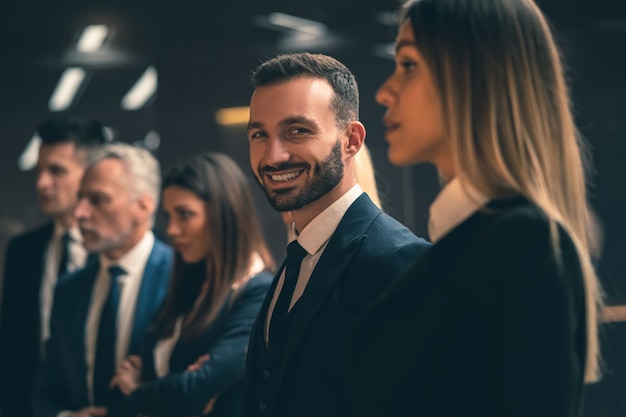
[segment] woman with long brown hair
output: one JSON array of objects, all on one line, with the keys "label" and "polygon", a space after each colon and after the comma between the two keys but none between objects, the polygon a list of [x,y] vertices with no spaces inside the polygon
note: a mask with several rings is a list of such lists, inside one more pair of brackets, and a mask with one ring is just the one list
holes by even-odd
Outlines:
[{"label": "woman with long brown hair", "polygon": [[250,331],[273,277],[274,262],[264,241],[254,207],[248,181],[235,162],[224,154],[203,152],[173,167],[163,180],[163,207],[168,216],[167,234],[176,250],[173,278],[164,305],[147,337],[147,347],[143,355],[128,358],[119,368],[113,381],[127,397],[120,413],[125,416],[145,415],[154,416],[197,416],[210,412],[212,416],[238,416],[240,385],[243,374],[246,352]]}]

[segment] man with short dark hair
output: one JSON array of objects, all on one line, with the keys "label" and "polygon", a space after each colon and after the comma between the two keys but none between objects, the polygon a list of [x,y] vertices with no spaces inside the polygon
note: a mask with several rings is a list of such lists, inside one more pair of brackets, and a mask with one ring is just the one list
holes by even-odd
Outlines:
[{"label": "man with short dark hair", "polygon": [[251,166],[271,205],[277,210],[291,212],[296,239],[289,244],[287,259],[275,278],[252,332],[245,371],[242,416],[327,417],[348,415],[345,370],[349,360],[350,335],[360,314],[402,271],[406,265],[427,249],[429,245],[374,205],[357,183],[354,159],[365,139],[365,128],[358,120],[358,88],[354,77],[344,65],[329,56],[303,53],[278,56],[262,64],[253,74],[254,92],[251,99],[248,132]]},{"label": "man with short dark hair", "polygon": [[95,146],[106,142],[102,124],[97,121],[86,121],[76,118],[49,118],[39,125],[38,134],[41,139],[37,168],[36,190],[40,208],[51,220],[44,225],[13,238],[7,246],[3,279],[2,307],[0,327],[0,414],[4,417],[28,417],[32,415],[30,395],[34,386],[43,346],[49,335],[49,319],[53,303],[53,295],[59,277],[83,267],[87,260],[87,252],[82,245],[82,240],[73,212],[77,202],[77,194],[89,150]]}]

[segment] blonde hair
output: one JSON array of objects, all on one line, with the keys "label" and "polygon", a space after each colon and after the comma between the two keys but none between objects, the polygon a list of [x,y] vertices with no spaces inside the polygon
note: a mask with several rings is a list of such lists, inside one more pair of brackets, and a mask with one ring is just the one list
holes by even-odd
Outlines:
[{"label": "blonde hair", "polygon": [[558,224],[568,233],[576,248],[585,283],[587,326],[587,350],[585,381],[595,381],[599,374],[598,313],[601,303],[601,291],[590,257],[589,211],[586,193],[585,161],[586,149],[575,128],[560,56],[546,19],[532,0],[456,0],[444,1],[418,0],[405,3],[402,20],[412,25],[417,46],[428,64],[441,97],[447,136],[452,145],[455,172],[459,178],[490,198],[503,198],[517,194],[525,196],[542,210],[549,220],[553,247],[556,255],[560,255]]}]

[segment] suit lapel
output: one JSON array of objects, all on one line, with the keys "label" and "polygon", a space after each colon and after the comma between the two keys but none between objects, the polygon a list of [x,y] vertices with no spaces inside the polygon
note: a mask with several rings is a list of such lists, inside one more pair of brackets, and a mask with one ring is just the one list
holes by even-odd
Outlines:
[{"label": "suit lapel", "polygon": [[362,239],[352,241],[348,246],[341,248],[333,247],[329,244],[314,271],[304,293],[294,307],[292,320],[285,347],[285,361],[288,362],[297,350],[302,339],[307,332],[309,326],[337,285],[361,243]]},{"label": "suit lapel", "polygon": [[426,251],[417,261],[410,265],[407,269],[386,292],[382,294],[367,312],[361,322],[367,322],[367,318],[378,314],[385,309],[394,307],[403,297],[423,293],[428,286],[438,279],[441,279],[445,272],[456,260],[456,256],[468,242],[463,236],[473,237],[482,232],[490,220],[490,216],[483,212],[477,212],[457,227]]},{"label": "suit lapel", "polygon": [[[35,237],[32,240],[32,245],[29,249],[25,265],[31,265],[32,274],[28,274],[32,277],[32,283],[37,290],[36,293],[39,294],[39,289],[42,281],[47,249],[54,231],[54,224],[51,222],[42,227]],[[32,254],[37,255],[31,258]]]},{"label": "suit lapel", "polygon": [[252,330],[253,337],[258,337],[259,346],[261,346],[267,350],[267,346],[265,342],[266,324],[267,316],[271,302],[274,296],[279,278],[285,266],[286,259],[285,259],[275,275],[273,280],[262,305]]},{"label": "suit lapel", "polygon": [[[86,375],[87,371],[85,361],[80,358],[86,358],[86,327],[93,295],[94,288],[100,266],[99,260],[97,260],[88,266],[74,278],[79,286],[76,292],[77,307],[74,316],[69,320],[73,320],[72,335],[73,345],[76,346],[75,357],[81,365],[80,370],[76,375],[76,377]],[[88,399],[87,387],[85,383],[74,384],[80,391],[79,398]]]},{"label": "suit lapel", "polygon": [[153,248],[146,264],[138,296],[136,303],[132,334],[128,352],[130,354],[135,354],[140,353],[145,331],[151,323],[157,310],[159,309],[167,287],[166,282],[169,276],[169,272],[166,250],[160,246],[159,240],[155,240]]},{"label": "suit lapel", "polygon": [[28,250],[23,252],[22,263],[25,273],[17,279],[23,280],[21,287],[23,291],[22,293],[25,301],[23,310],[24,314],[23,325],[27,328],[31,328],[32,330],[28,346],[39,346],[41,335],[41,289],[45,260],[47,252],[47,247],[53,234],[54,227],[51,221],[40,229],[30,240]]},{"label": "suit lapel", "polygon": [[353,257],[365,237],[366,230],[381,212],[371,201],[366,194],[362,194],[347,211],[330,240],[315,268],[312,273],[304,293],[293,308],[293,316],[286,342],[284,361],[279,378],[279,384],[292,358],[297,351],[299,345],[315,317],[335,288],[349,266]]}]

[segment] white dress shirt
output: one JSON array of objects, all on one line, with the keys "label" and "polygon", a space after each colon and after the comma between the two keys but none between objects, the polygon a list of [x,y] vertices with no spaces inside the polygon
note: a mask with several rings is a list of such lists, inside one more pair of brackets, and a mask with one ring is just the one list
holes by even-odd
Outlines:
[{"label": "white dress shirt", "polygon": [[84,267],[88,253],[82,245],[82,237],[77,226],[66,229],[59,223],[55,221],[54,226],[53,234],[44,254],[44,265],[40,291],[41,339],[42,352],[44,346],[50,335],[50,318],[54,300],[54,293],[58,278],[59,265],[62,254],[62,236],[68,231],[70,238],[67,269],[69,273]]},{"label": "white dress shirt", "polygon": [[[301,267],[296,285],[289,308],[291,309],[303,294],[315,267],[322,255],[331,237],[342,219],[349,208],[354,202],[363,192],[360,186],[357,184],[308,223],[306,227],[301,231],[297,237],[297,241],[307,252],[301,264]],[[265,340],[268,344],[269,336],[269,327],[273,311],[284,282],[285,271],[283,270],[280,277],[266,316],[265,327]]]},{"label": "white dress shirt", "polygon": [[120,258],[115,261],[110,261],[100,254],[100,268],[93,288],[91,301],[87,319],[85,333],[87,376],[87,384],[90,403],[93,404],[93,379],[97,341],[101,313],[109,293],[110,283],[109,266],[118,265],[127,272],[118,278],[120,287],[120,298],[117,319],[117,328],[115,346],[115,363],[116,367],[126,358],[132,334],[136,303],[146,264],[155,242],[155,237],[149,230],[135,246]]},{"label": "white dress shirt", "polygon": [[428,229],[431,242],[435,243],[461,223],[467,219],[487,203],[490,200],[468,184],[463,184],[457,176],[446,185],[429,208],[430,217],[429,215]]}]

